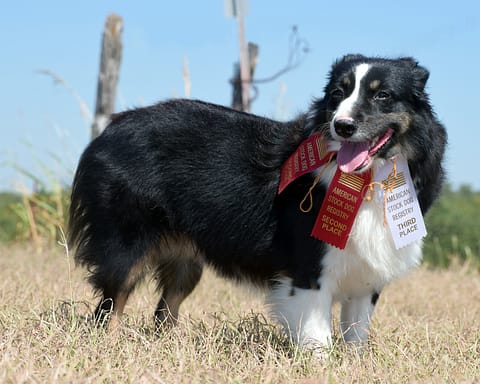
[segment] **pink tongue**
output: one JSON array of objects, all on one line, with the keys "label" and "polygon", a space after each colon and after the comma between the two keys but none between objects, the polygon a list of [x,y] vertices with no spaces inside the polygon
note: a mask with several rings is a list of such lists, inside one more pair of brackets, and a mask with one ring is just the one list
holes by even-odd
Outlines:
[{"label": "pink tongue", "polygon": [[341,171],[346,173],[350,173],[356,169],[366,161],[369,157],[369,142],[343,142],[340,149],[337,154],[337,163]]}]

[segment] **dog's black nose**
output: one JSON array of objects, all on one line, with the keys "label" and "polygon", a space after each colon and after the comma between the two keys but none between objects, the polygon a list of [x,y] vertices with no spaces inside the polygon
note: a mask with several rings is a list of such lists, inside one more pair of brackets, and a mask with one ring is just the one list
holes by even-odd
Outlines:
[{"label": "dog's black nose", "polygon": [[356,130],[356,126],[354,120],[349,118],[338,118],[334,123],[334,127],[335,131],[338,135],[342,137],[347,138],[351,137],[355,132]]}]

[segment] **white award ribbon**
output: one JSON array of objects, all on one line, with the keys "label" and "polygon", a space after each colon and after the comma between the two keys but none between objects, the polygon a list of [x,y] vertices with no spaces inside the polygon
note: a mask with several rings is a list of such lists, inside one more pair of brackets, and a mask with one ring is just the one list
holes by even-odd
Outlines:
[{"label": "white award ribbon", "polygon": [[[396,177],[392,179],[393,175],[393,161],[386,162],[385,165],[375,170],[374,181],[392,187],[389,191],[382,188],[376,189],[378,198],[383,202],[385,201],[385,215],[388,226],[390,229],[396,249],[399,249],[425,237],[427,233],[421,210],[408,167],[408,163],[403,156],[398,155],[396,158]],[[384,194],[387,194],[385,199]]]}]

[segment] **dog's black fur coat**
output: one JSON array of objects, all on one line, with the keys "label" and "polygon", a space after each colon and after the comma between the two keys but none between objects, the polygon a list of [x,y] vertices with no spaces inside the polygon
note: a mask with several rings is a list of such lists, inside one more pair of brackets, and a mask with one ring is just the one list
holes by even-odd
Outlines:
[{"label": "dog's black fur coat", "polygon": [[[136,265],[162,243],[191,241],[199,258],[159,261],[155,273],[164,292],[176,292],[183,296],[188,295],[200,278],[203,261],[209,263],[226,276],[270,283],[278,276],[291,277],[293,287],[319,289],[318,279],[322,271],[322,256],[326,251],[326,245],[309,236],[325,193],[325,186],[319,185],[314,191],[314,207],[309,214],[299,213],[298,204],[312,183],[312,175],[306,175],[293,182],[281,195],[277,194],[281,166],[302,141],[320,129],[329,138],[328,127],[334,105],[329,94],[340,74],[360,61],[375,63],[379,67],[390,68],[401,103],[390,107],[408,113],[411,119],[410,126],[405,134],[394,135],[388,147],[381,150],[378,156],[385,156],[396,143],[407,148],[409,165],[423,212],[427,210],[438,193],[443,179],[442,159],[446,138],[443,127],[435,118],[423,89],[429,73],[410,59],[395,60],[369,59],[362,56],[348,56],[334,64],[324,98],[313,102],[310,112],[291,122],[282,123],[198,101],[175,100],[114,115],[106,130],[88,146],[81,158],[73,184],[70,213],[69,244],[76,248],[76,261],[90,269],[90,282],[103,298],[115,300],[120,291],[128,295],[143,275],[129,276]],[[96,312],[110,308],[100,304]]]},{"label": "dog's black fur coat", "polygon": [[[279,215],[287,215],[285,208],[288,204],[274,206],[279,182],[279,170],[282,164],[306,134],[302,119],[285,124],[198,101],[174,100],[148,108],[139,109],[115,115],[110,125],[101,136],[92,142],[83,155],[76,175],[72,196],[70,238],[82,245],[76,255],[77,260],[95,268],[94,285],[100,289],[110,280],[113,285],[126,274],[134,263],[166,234],[185,235],[193,239],[207,260],[228,276],[246,276],[259,281],[268,280],[280,272],[299,268],[292,264],[302,263],[303,252],[291,259],[281,246],[274,247],[274,236],[281,240],[286,234],[278,233]],[[308,237],[308,231],[299,235],[318,247],[322,245]],[[286,193],[281,200],[289,200]],[[294,227],[287,230],[291,236]]]}]

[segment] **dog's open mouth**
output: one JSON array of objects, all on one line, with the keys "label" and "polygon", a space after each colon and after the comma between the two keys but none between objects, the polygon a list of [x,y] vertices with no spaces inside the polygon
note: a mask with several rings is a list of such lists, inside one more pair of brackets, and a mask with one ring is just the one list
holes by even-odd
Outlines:
[{"label": "dog's open mouth", "polygon": [[345,141],[341,143],[341,146],[337,154],[337,162],[338,166],[342,172],[349,173],[367,167],[373,161],[373,157],[390,139],[393,133],[393,129],[389,129],[382,135],[373,140],[364,142],[353,142]]}]

